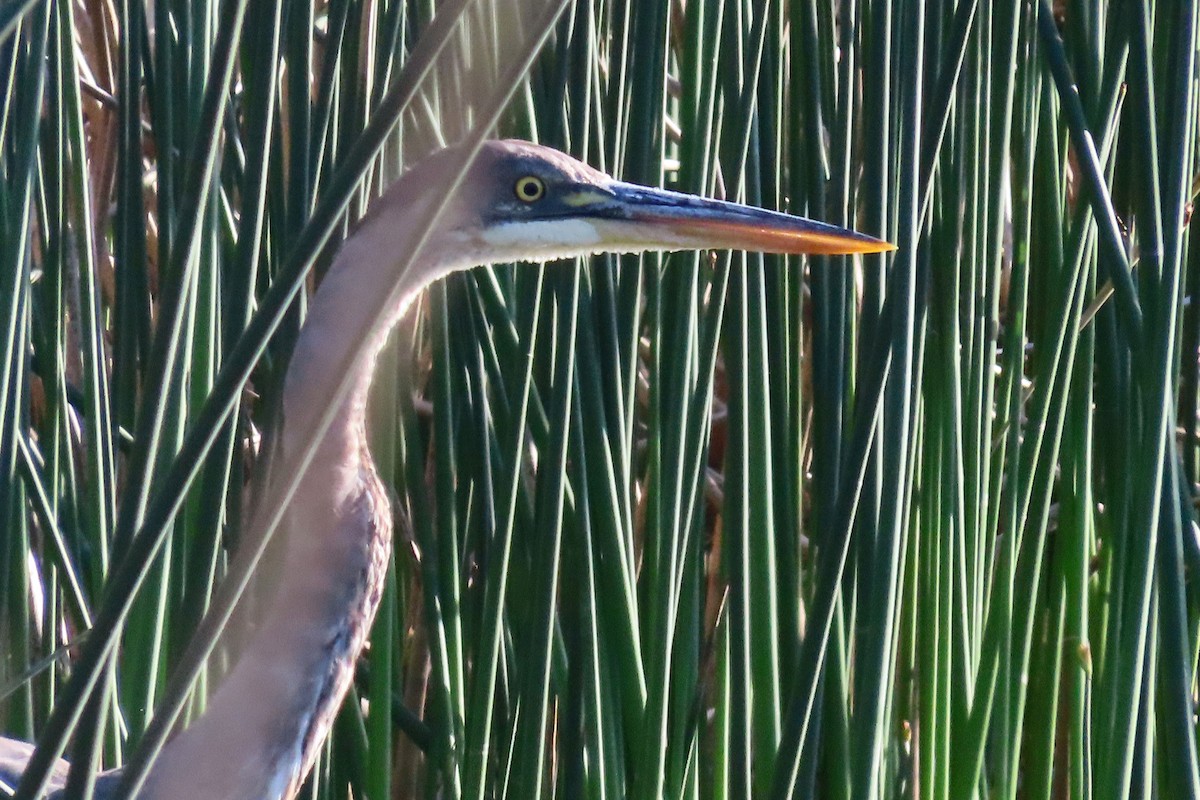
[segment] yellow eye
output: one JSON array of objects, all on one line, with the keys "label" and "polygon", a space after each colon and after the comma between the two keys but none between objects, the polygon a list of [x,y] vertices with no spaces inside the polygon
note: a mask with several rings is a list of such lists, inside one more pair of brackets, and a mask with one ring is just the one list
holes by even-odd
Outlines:
[{"label": "yellow eye", "polygon": [[534,202],[542,198],[545,193],[545,184],[540,178],[533,176],[526,176],[518,179],[515,184],[514,191],[517,198],[522,201],[528,203]]}]

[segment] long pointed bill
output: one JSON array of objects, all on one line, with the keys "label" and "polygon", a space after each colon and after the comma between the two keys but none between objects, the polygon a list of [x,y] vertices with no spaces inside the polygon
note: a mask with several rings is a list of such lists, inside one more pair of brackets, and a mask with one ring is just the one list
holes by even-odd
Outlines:
[{"label": "long pointed bill", "polygon": [[894,250],[895,246],[885,241],[841,227],[805,218],[738,204],[620,182],[615,182],[606,187],[613,194],[604,205],[603,217],[620,222],[627,235],[631,234],[643,242],[690,249],[732,249],[787,254],[867,254]]}]

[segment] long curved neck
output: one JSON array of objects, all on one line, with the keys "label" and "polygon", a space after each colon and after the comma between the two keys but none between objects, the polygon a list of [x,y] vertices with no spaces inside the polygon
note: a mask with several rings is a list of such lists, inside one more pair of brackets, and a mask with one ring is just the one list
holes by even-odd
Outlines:
[{"label": "long curved neck", "polygon": [[[329,395],[348,373],[352,385],[304,472],[284,523],[287,554],[275,597],[250,644],[212,698],[204,715],[167,745],[147,779],[144,797],[238,800],[291,797],[307,773],[352,679],[354,662],[361,651],[380,598],[391,540],[390,506],[366,447],[365,408],[376,358],[397,318],[426,285],[449,270],[440,264],[438,242],[430,242],[420,260],[399,276],[395,271],[400,255],[387,244],[408,241],[407,230],[385,228],[387,222],[376,216],[345,244],[313,299],[286,377],[281,462],[285,470],[310,442]],[[362,336],[353,323],[371,314],[398,287],[400,302]]]}]

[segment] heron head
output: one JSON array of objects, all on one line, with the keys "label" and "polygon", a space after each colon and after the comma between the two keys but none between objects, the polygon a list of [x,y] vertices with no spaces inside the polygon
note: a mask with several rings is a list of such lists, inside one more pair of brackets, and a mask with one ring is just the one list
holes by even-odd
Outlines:
[{"label": "heron head", "polygon": [[618,181],[556,150],[521,141],[495,141],[484,144],[463,187],[463,205],[476,210],[470,225],[478,247],[514,260],[544,260],[603,252],[699,249],[736,249],[776,253],[844,254],[884,252],[895,248],[887,242],[837,226],[787,214]]}]

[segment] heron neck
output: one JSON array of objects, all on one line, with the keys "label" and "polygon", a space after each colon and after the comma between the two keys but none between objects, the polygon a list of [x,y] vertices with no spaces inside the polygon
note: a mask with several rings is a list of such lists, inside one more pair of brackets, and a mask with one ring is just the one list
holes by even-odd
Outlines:
[{"label": "heron neck", "polygon": [[[280,462],[286,470],[310,442],[330,395],[346,376],[351,384],[302,475],[285,519],[286,557],[273,602],[243,654],[210,700],[206,713],[167,745],[147,780],[147,796],[259,800],[292,796],[305,776],[350,684],[355,660],[361,651],[379,603],[391,542],[391,507],[367,449],[365,411],[376,359],[397,319],[423,287],[443,273],[434,247],[425,248],[432,254],[398,276],[394,264],[360,248],[380,245],[362,231],[345,245],[315,295],[285,378],[284,421]],[[399,300],[375,326],[355,326],[389,295]]]}]

